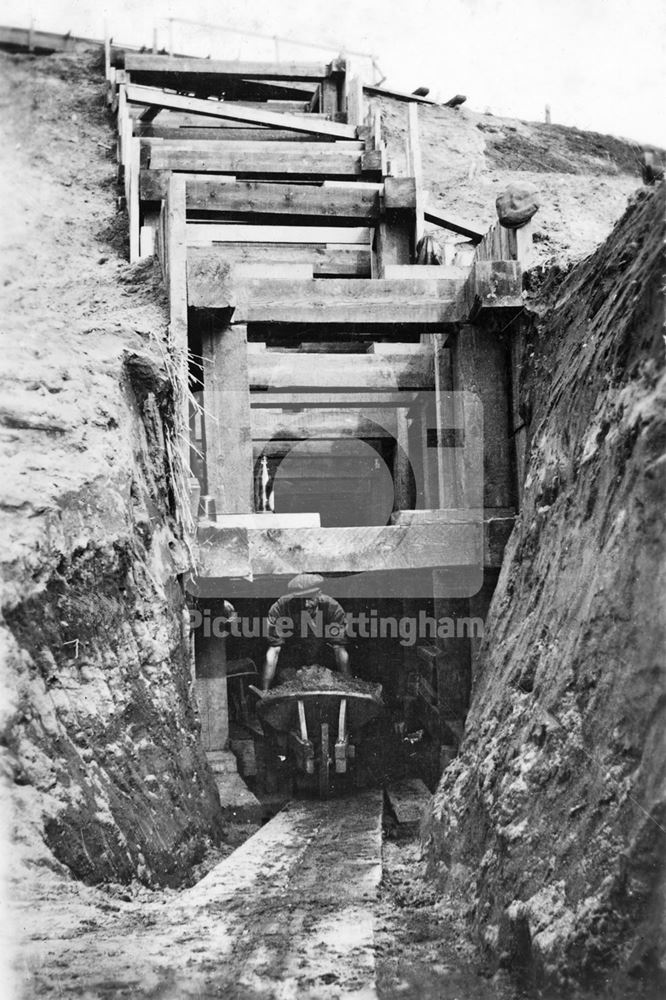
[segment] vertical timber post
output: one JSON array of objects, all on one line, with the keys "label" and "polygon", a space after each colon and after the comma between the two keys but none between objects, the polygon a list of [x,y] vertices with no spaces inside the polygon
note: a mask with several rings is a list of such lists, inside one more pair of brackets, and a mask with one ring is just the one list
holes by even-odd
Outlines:
[{"label": "vertical timber post", "polygon": [[416,201],[415,212],[415,225],[414,240],[416,249],[425,231],[424,213],[425,207],[425,199],[424,195],[418,117],[418,105],[414,103],[408,103],[408,137],[410,172],[415,180]]},{"label": "vertical timber post", "polygon": [[177,398],[180,403],[180,431],[183,436],[181,451],[185,473],[189,475],[189,408],[188,327],[186,257],[186,194],[185,179],[182,174],[172,173],[169,179],[166,213],[167,247],[170,319],[169,330],[170,344],[178,372]]},{"label": "vertical timber post", "polygon": [[206,427],[206,460],[208,489],[215,499],[217,512],[231,514],[254,512],[253,457],[246,325],[238,324],[221,328],[213,323],[202,335],[202,351],[204,371],[204,404]]}]

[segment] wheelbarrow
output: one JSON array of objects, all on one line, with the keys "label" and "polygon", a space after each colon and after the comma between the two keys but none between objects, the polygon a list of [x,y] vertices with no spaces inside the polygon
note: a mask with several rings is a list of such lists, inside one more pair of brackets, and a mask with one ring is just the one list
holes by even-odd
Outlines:
[{"label": "wheelbarrow", "polygon": [[328,798],[331,786],[331,773],[343,775],[348,773],[356,757],[356,748],[362,728],[384,710],[380,686],[366,684],[367,691],[353,690],[361,685],[356,681],[349,683],[341,675],[334,675],[340,682],[333,687],[317,689],[306,683],[291,682],[288,690],[278,688],[263,695],[257,706],[257,714],[263,726],[264,722],[278,733],[287,735],[287,755],[297,772],[311,777],[317,784],[320,798]]}]

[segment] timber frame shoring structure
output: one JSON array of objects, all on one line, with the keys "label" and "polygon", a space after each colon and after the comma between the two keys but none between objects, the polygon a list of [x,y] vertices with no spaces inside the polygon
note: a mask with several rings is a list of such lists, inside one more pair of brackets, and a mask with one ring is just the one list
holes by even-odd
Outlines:
[{"label": "timber frame shoring structure", "polygon": [[[519,504],[519,474],[525,444],[515,399],[516,358],[510,328],[523,309],[522,271],[531,250],[530,226],[514,231],[494,225],[489,232],[428,205],[421,167],[418,112],[427,99],[388,91],[350,75],[344,57],[318,62],[233,62],[160,54],[93,40],[0,28],[0,46],[37,52],[70,51],[96,43],[103,46],[107,105],[116,118],[118,172],[129,223],[129,261],[157,257],[168,293],[171,345],[181,373],[181,399],[193,384],[204,401],[181,415],[190,429],[190,489],[200,581],[211,581],[210,597],[233,596],[233,587],[256,576],[278,580],[301,570],[346,575],[424,570],[433,580],[480,566],[489,579],[465,607],[484,615]],[[341,447],[352,469],[358,458],[348,446],[369,440],[390,465],[395,500],[385,522],[321,524],[318,512],[272,512],[266,489],[285,457],[307,440],[320,447],[314,460],[330,491],[332,457]],[[418,645],[413,692],[425,727],[444,743],[455,743],[462,727],[471,656],[469,641]],[[391,161],[374,96],[407,105],[406,165]],[[203,704],[218,697],[221,707],[205,736],[212,752],[227,746],[225,667],[217,677],[198,680]],[[435,226],[466,241],[465,252],[442,264],[417,264],[422,238]],[[457,392],[481,399],[485,429],[480,444],[466,449],[452,400]],[[464,489],[472,459],[483,466],[483,485],[472,510]],[[434,398],[436,430],[432,441],[419,394]],[[436,613],[455,615],[460,609],[455,600],[437,599],[433,582]],[[422,467],[415,472],[404,459],[415,443]],[[347,502],[360,504],[352,474]],[[291,476],[308,476],[303,464]]]}]

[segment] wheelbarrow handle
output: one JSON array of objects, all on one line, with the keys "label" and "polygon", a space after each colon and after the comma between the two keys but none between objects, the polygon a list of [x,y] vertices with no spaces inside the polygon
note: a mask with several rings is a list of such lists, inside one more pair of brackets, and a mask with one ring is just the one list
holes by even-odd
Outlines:
[{"label": "wheelbarrow handle", "polygon": [[263,698],[266,692],[264,692],[258,688],[254,685],[248,683],[248,689],[254,693],[260,698]]}]

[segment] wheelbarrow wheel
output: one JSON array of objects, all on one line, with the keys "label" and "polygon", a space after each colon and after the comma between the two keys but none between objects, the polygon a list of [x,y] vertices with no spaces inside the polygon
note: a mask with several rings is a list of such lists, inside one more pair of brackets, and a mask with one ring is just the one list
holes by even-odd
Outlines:
[{"label": "wheelbarrow wheel", "polygon": [[330,765],[329,750],[329,727],[328,723],[321,723],[320,737],[321,737],[320,749],[319,772],[319,795],[321,799],[327,798],[329,793],[329,769]]}]

